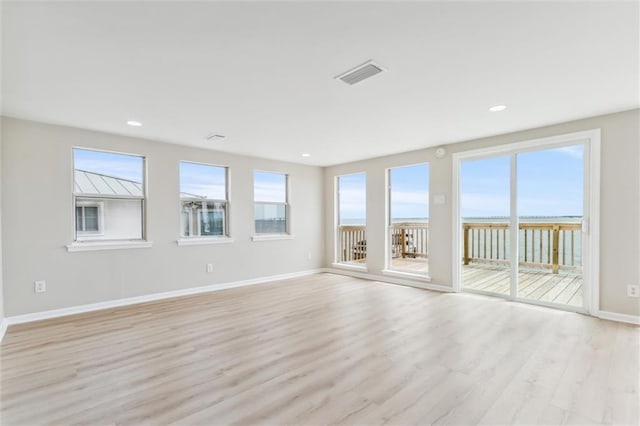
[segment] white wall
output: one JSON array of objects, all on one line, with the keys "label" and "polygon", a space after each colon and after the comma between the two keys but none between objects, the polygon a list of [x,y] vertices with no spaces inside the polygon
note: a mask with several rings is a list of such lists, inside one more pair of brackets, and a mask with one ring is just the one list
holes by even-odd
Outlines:
[{"label": "white wall", "polygon": [[430,196],[441,194],[446,196],[446,205],[434,205],[432,197],[430,205],[430,247],[429,270],[434,284],[452,286],[452,238],[451,234],[452,220],[451,198],[452,190],[452,153],[457,152],[598,128],[602,130],[601,177],[601,219],[600,306],[601,310],[632,315],[640,315],[640,304],[638,300],[626,297],[626,285],[640,282],[640,272],[638,268],[640,253],[638,238],[640,225],[639,187],[640,109],[629,111],[570,122],[546,127],[459,143],[447,146],[448,155],[442,159],[436,159],[434,154],[435,148],[421,150],[356,162],[326,168],[324,177],[325,193],[325,253],[328,267],[333,260],[335,239],[333,182],[336,175],[359,172],[367,172],[367,209],[368,269],[371,274],[380,276],[385,264],[384,248],[385,232],[385,172],[387,168],[428,161],[430,165]]},{"label": "white wall", "polygon": [[[7,316],[15,315],[199,286],[295,272],[322,267],[324,262],[322,172],[321,168],[241,156],[72,128],[3,118],[2,194],[4,242],[3,265]],[[148,179],[148,208],[147,221],[148,239],[154,243],[151,249],[120,250],[70,253],[64,248],[73,239],[72,200],[70,190],[73,176],[71,150],[74,146],[138,154],[147,157]],[[176,243],[180,229],[178,163],[182,160],[230,166],[230,232],[235,241],[231,244],[177,247]],[[253,169],[288,173],[291,181],[291,203],[293,240],[265,241],[253,242]],[[47,280],[47,292],[35,294],[33,290],[34,280]],[[214,273],[206,273],[205,263],[214,263]]]},{"label": "white wall", "polygon": [[[3,254],[2,247],[3,243],[2,232],[3,227],[2,208],[2,190],[3,186],[2,171],[3,167],[2,166],[3,136],[2,127],[2,120],[0,120],[0,325],[5,317],[4,300],[4,292],[3,277],[4,273],[3,268]],[[3,338],[0,334],[0,340]]]}]

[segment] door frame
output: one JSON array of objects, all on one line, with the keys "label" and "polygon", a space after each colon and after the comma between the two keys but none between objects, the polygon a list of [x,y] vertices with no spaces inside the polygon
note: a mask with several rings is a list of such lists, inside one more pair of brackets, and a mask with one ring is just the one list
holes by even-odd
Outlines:
[{"label": "door frame", "polygon": [[[460,213],[460,173],[462,160],[475,160],[500,156],[511,156],[511,172],[510,187],[511,203],[510,216],[511,229],[517,229],[517,217],[513,217],[517,203],[516,176],[515,154],[578,144],[584,144],[584,208],[583,233],[589,236],[583,239],[583,286],[584,308],[517,298],[510,295],[505,298],[520,302],[597,315],[599,311],[599,276],[600,256],[599,252],[600,198],[600,154],[601,132],[600,128],[548,137],[453,153],[452,158],[452,281],[454,292],[462,292],[461,240],[462,236],[461,229],[462,223]],[[512,244],[511,259],[518,259],[518,244],[513,244],[518,234],[511,232]],[[516,284],[513,275],[517,275],[517,268],[512,268],[512,287]]]}]

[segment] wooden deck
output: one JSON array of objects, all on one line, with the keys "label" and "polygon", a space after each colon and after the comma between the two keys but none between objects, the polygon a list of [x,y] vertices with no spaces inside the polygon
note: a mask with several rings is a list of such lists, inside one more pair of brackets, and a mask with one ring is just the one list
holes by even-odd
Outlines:
[{"label": "wooden deck", "polygon": [[[519,276],[519,286],[518,297],[531,300],[575,306],[579,307],[583,305],[583,298],[582,294],[583,282],[582,275],[571,273],[564,273],[554,274],[542,271],[520,271]],[[510,288],[510,271],[503,268],[499,269],[491,266],[471,265],[463,267],[463,288],[507,295]]]},{"label": "wooden deck", "polygon": [[[557,274],[541,271],[521,271],[519,275],[519,297],[526,299],[552,303],[564,304],[572,306],[583,306],[582,290],[583,280],[580,274],[561,272]],[[463,266],[463,288],[507,295],[510,289],[510,273],[508,269],[493,266],[475,265]],[[395,258],[392,262],[392,269],[415,273],[428,273],[428,266],[425,259]]]}]

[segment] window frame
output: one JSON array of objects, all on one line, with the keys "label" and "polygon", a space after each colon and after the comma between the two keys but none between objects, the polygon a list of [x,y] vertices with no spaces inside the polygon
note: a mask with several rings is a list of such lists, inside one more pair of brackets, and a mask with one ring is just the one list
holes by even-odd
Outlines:
[{"label": "window frame", "polygon": [[[214,164],[188,160],[178,160],[178,207],[180,216],[177,245],[183,245],[204,244],[222,242],[232,242],[231,236],[230,219],[230,170],[229,166],[218,164]],[[201,199],[195,198],[183,198],[179,195],[182,193],[181,182],[181,163],[194,164],[200,166],[214,167],[224,169],[225,200],[204,198],[207,203],[219,203],[224,204],[223,235],[183,235],[183,223],[182,219],[183,207],[183,201],[187,200],[196,201],[202,201]],[[192,215],[189,215],[189,229],[193,229],[194,222]],[[199,230],[201,221],[200,216],[198,212],[196,219],[196,225]]]},{"label": "window frame", "polygon": [[[391,174],[393,169],[403,168],[423,165],[427,166],[428,183],[427,190],[428,195],[426,199],[428,219],[427,233],[430,233],[431,201],[431,161],[421,161],[423,162],[396,165],[385,169],[385,183],[386,187],[385,196],[385,269],[382,271],[384,275],[412,278],[430,282],[429,258],[424,259],[427,265],[427,269],[426,273],[414,272],[408,269],[392,268],[393,244],[393,239],[392,232],[393,228],[392,205],[393,204]],[[427,253],[430,253],[431,238],[427,237]]]},{"label": "window frame", "polygon": [[367,219],[368,213],[367,204],[368,196],[367,192],[368,182],[368,173],[364,170],[340,174],[334,176],[334,257],[332,266],[337,268],[368,272],[368,249],[364,264],[357,264],[350,262],[345,262],[341,261],[342,256],[340,252],[342,241],[340,207],[341,209],[340,188],[340,178],[357,175],[363,175],[364,179],[365,208],[364,211],[365,215],[364,220],[365,241],[369,239],[368,232]]},{"label": "window frame", "polygon": [[[74,211],[76,227],[75,228],[75,234],[77,235],[81,233],[86,236],[100,236],[104,235],[104,201],[77,201],[77,197]],[[77,208],[82,208],[83,228],[86,228],[86,219],[85,208],[87,207],[97,207],[97,218],[98,230],[94,232],[92,231],[87,231],[86,229],[80,230],[77,229]]]},{"label": "window frame", "polygon": [[[69,252],[78,251],[110,249],[133,248],[142,248],[151,247],[152,243],[147,240],[147,207],[148,195],[147,188],[148,174],[147,159],[146,155],[96,148],[80,146],[72,146],[70,151],[71,159],[71,177],[70,181],[71,189],[71,198],[72,210],[71,219],[73,224],[71,238],[72,243],[66,247]],[[120,155],[140,158],[142,161],[142,180],[141,184],[142,192],[142,196],[113,195],[105,196],[97,194],[89,194],[77,193],[75,189],[75,150],[81,150]],[[139,200],[141,203],[141,212],[140,216],[141,226],[141,238],[89,239],[82,239],[78,240],[78,233],[76,229],[76,207],[83,203],[103,203],[100,225],[104,236],[104,200]],[[78,198],[84,199],[78,202]]]},{"label": "window frame", "polygon": [[[291,183],[290,174],[286,172],[258,169],[253,169],[252,178],[253,183],[252,187],[253,195],[253,233],[252,240],[255,241],[266,240],[289,239],[293,238],[292,230],[291,209],[291,189],[290,187]],[[285,232],[281,233],[256,233],[256,221],[255,208],[257,204],[268,205],[285,205]],[[267,173],[277,175],[285,176],[285,202],[257,201],[255,188],[256,182],[256,173]]]}]

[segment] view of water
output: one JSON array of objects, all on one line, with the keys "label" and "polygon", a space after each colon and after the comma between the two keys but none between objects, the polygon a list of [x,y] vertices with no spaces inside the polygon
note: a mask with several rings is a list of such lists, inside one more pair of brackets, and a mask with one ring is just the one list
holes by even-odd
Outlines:
[{"label": "view of water", "polygon": [[[580,216],[523,216],[519,218],[520,222],[535,223],[581,223],[582,217]],[[506,223],[510,221],[509,217],[494,217],[462,217],[462,223],[491,223],[489,222]],[[392,223],[412,222],[413,223],[427,223],[429,222],[428,218],[393,218]],[[359,218],[353,219],[342,219],[341,221],[343,225],[365,225],[365,219]]]}]

